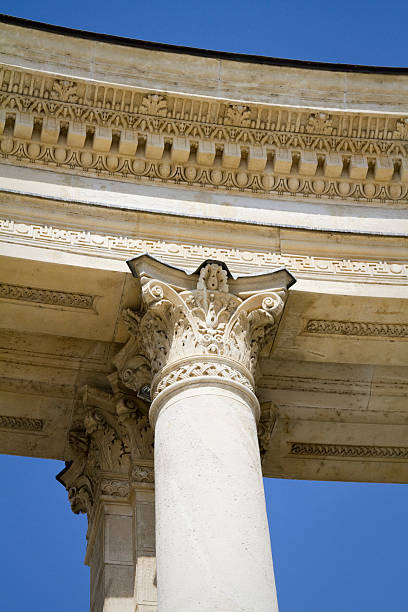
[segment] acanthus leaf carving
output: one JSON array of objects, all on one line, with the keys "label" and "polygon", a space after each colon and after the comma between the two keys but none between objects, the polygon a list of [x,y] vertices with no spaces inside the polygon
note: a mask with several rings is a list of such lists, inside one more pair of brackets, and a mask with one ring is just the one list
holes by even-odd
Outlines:
[{"label": "acanthus leaf carving", "polygon": [[62,79],[58,80],[55,80],[53,84],[49,95],[51,99],[63,102],[77,103],[78,97],[77,90],[78,88],[76,83],[69,80]]},{"label": "acanthus leaf carving", "polygon": [[153,454],[153,433],[143,407],[144,402],[121,392],[116,378],[111,376],[110,380],[114,394],[89,386],[84,388],[82,395],[82,404],[75,424],[69,432],[68,436],[71,458],[57,478],[66,488],[71,506],[75,513],[87,513],[89,521],[92,521],[96,502],[100,495],[127,497],[130,491],[130,482],[146,482],[143,478],[138,481],[133,473],[134,461],[152,462]]},{"label": "acanthus leaf carving", "polygon": [[[255,372],[259,353],[276,330],[276,326],[282,312],[287,289],[235,292],[230,290],[229,272],[224,263],[208,260],[199,267],[195,284],[186,278],[185,289],[179,284],[170,284],[158,278],[143,276],[140,283],[145,310],[138,315],[131,317],[128,310],[125,314],[130,333],[130,339],[115,362],[123,383],[134,390],[137,368],[145,365],[141,355],[135,352],[139,349],[135,337],[144,340],[144,353],[151,369],[152,381],[152,397],[165,388],[177,381],[198,376],[215,376],[235,380],[253,391],[253,376]],[[132,375],[123,376],[123,372],[130,371]],[[165,374],[160,374],[165,367]],[[141,383],[140,377],[137,386]]]},{"label": "acanthus leaf carving", "polygon": [[306,124],[306,132],[310,134],[318,134],[331,135],[333,130],[332,120],[331,115],[326,113],[320,112],[318,113],[311,113]]},{"label": "acanthus leaf carving", "polygon": [[247,127],[250,125],[250,121],[251,111],[249,107],[245,105],[234,104],[227,107],[225,114],[224,120],[224,124],[236,127]]},{"label": "acanthus leaf carving", "polygon": [[155,94],[149,94],[144,97],[140,106],[139,112],[143,114],[157,116],[166,116],[167,112],[167,99],[161,95]]},{"label": "acanthus leaf carving", "polygon": [[136,460],[141,457],[146,458],[153,458],[153,431],[149,423],[147,412],[141,408],[142,402],[138,399],[129,398],[123,397],[117,404],[117,411],[119,423],[125,428],[129,441],[129,445],[133,460]]},{"label": "acanthus leaf carving", "polygon": [[394,138],[399,139],[405,140],[408,139],[408,117],[404,118],[402,118],[397,121],[395,130],[394,131]]}]

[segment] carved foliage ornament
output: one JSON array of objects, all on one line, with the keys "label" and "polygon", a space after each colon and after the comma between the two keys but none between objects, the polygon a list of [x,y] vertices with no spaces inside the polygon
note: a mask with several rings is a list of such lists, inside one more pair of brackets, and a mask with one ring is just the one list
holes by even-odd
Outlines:
[{"label": "carved foliage ornament", "polygon": [[168,363],[185,356],[217,355],[230,358],[242,364],[253,373],[256,365],[257,355],[264,341],[271,332],[283,309],[284,301],[278,293],[268,292],[253,295],[244,300],[229,292],[225,270],[219,264],[207,264],[201,271],[196,290],[178,293],[170,286],[155,280],[148,281],[143,288],[143,296],[148,311],[140,321],[140,329],[142,336],[151,339],[146,348],[154,375]]},{"label": "carved foliage ornament", "polygon": [[[28,165],[53,170],[113,178],[123,181],[166,182],[177,185],[199,184],[200,188],[253,193],[265,197],[304,197],[329,200],[393,202],[407,200],[407,156],[408,118],[382,114],[366,114],[346,112],[323,113],[315,109],[297,110],[284,106],[230,103],[220,100],[139,91],[138,89],[115,87],[110,84],[62,79],[5,66],[0,72],[0,109],[7,114],[7,124],[0,138],[0,154],[7,163]],[[105,153],[90,149],[87,143],[72,145],[62,143],[59,135],[64,123],[72,121],[81,124],[90,136],[97,125],[121,134],[130,129],[142,144],[150,133],[161,138],[165,134],[168,141],[183,136],[190,140],[192,156],[185,162],[154,161],[111,149]],[[281,150],[290,161],[290,169],[259,170],[226,167],[210,169],[194,162],[194,149],[201,140],[214,142],[218,150],[229,143],[236,143],[244,160],[251,145],[266,147],[268,160],[276,159]],[[359,178],[343,176],[342,165],[347,176],[350,155],[363,155],[373,171]],[[330,152],[340,157],[340,175],[316,173],[318,165]],[[309,174],[299,173],[296,161],[302,152],[314,153],[315,164],[309,164]],[[33,126],[47,125],[48,118],[54,121],[52,145],[41,129],[39,142],[33,135]],[[24,124],[13,131],[12,123],[18,126],[17,113],[25,115]],[[375,172],[377,160],[382,168]]]},{"label": "carved foliage ornament", "polygon": [[152,465],[144,467],[145,471],[138,473],[138,462],[151,463],[153,456],[153,432],[149,424],[146,414],[147,409],[142,402],[119,391],[113,378],[114,395],[88,386],[83,390],[83,406],[82,415],[76,425],[69,431],[69,443],[72,458],[57,478],[67,489],[72,510],[76,513],[86,513],[91,520],[96,497],[100,495],[127,497],[130,491],[130,482],[154,482]]},{"label": "carved foliage ornament", "polygon": [[[136,336],[143,341],[143,353],[149,362],[153,379],[163,368],[175,365],[175,369],[154,380],[156,393],[177,381],[196,376],[219,376],[232,379],[252,388],[245,373],[253,375],[255,371],[259,352],[267,341],[272,337],[283,309],[287,286],[294,280],[288,281],[289,274],[285,271],[278,272],[287,276],[279,288],[254,291],[252,284],[244,281],[255,277],[245,277],[229,280],[230,273],[223,263],[207,260],[193,276],[181,272],[171,285],[160,278],[171,278],[171,268],[160,262],[160,273],[154,278],[143,272],[143,265],[155,260],[146,254],[129,263],[132,270],[139,278],[145,311],[139,315],[128,310],[126,316],[131,333],[131,339],[115,360],[122,382],[137,391],[132,381],[143,379],[144,362],[135,341]],[[219,358],[229,359],[229,365],[221,364]],[[179,362],[187,359],[192,361],[184,363]],[[235,368],[231,361],[237,363]]]},{"label": "carved foliage ornament", "polygon": [[408,460],[408,447],[392,446],[387,446],[340,444],[329,444],[297,442],[291,443],[290,452],[291,455],[314,457],[330,457],[334,458],[338,457],[343,458],[357,459],[362,458]]},{"label": "carved foliage ornament", "polygon": [[370,322],[348,321],[322,320],[309,320],[306,325],[305,332],[309,334],[334,335],[355,336],[377,337],[408,338],[408,324],[402,323],[386,323]]}]

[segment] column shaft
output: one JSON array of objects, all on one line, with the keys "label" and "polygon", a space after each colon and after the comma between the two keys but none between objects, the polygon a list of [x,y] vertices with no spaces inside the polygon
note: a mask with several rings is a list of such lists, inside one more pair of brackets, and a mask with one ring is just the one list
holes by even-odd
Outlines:
[{"label": "column shaft", "polygon": [[278,611],[255,418],[254,413],[258,407],[255,395],[238,383],[200,378],[188,383],[175,384],[157,397],[152,406],[152,412],[157,415],[155,434],[155,448],[158,587],[158,604],[160,612],[269,612]]}]

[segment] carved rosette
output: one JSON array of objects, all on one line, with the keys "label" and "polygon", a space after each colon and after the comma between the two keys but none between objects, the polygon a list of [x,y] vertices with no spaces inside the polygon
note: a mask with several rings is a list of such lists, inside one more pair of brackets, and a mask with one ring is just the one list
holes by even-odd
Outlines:
[{"label": "carved rosette", "polygon": [[128,263],[140,286],[143,307],[140,312],[126,310],[125,319],[130,331],[130,339],[114,360],[122,383],[138,393],[146,383],[146,362],[151,366],[151,399],[172,385],[199,377],[218,378],[241,385],[250,391],[254,391],[254,376],[260,351],[273,337],[283,310],[288,288],[295,280],[285,269],[257,276],[234,278],[224,263],[215,261],[205,261],[193,275],[169,266],[145,254]]}]

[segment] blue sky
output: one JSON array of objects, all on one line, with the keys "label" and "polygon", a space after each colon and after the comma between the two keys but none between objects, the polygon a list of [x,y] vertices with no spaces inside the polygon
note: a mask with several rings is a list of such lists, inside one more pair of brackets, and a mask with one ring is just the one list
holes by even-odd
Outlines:
[{"label": "blue sky", "polygon": [[[309,60],[396,66],[408,66],[406,25],[408,21],[408,2],[402,0],[387,4],[378,1],[308,2],[297,0],[275,2],[260,0],[251,3],[236,1],[177,2],[173,1],[91,2],[72,0],[68,3],[0,0],[0,12],[70,27],[163,42],[221,50]],[[408,593],[406,583],[408,536],[408,487],[403,485],[377,485],[266,480],[265,484],[279,598],[281,612],[408,612]],[[86,612],[89,604],[88,568],[84,566],[86,518],[71,514],[65,490],[53,478],[63,467],[62,462],[0,456],[0,480],[2,487],[0,510],[1,540],[0,571],[2,585],[0,612]]]},{"label": "blue sky", "polygon": [[389,4],[379,0],[346,0],[340,1],[320,0],[255,0],[251,2],[240,0],[155,0],[151,2],[144,0],[117,0],[113,3],[105,0],[71,0],[67,2],[20,0],[0,0],[0,11],[7,14],[70,27],[155,41],[221,50],[309,60],[382,65],[408,65],[408,53],[406,41],[406,26],[408,19],[408,1],[396,0]]}]

